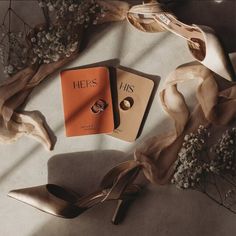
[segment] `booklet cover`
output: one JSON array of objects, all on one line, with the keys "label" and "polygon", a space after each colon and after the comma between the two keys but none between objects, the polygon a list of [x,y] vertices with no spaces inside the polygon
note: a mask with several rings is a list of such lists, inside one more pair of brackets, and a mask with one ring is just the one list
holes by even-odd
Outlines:
[{"label": "booklet cover", "polygon": [[66,137],[75,136],[105,133],[111,133],[114,128],[114,123],[111,92],[110,86],[109,71],[107,67],[93,67],[95,68],[72,69],[61,72],[61,81],[64,111],[65,121]]},{"label": "booklet cover", "polygon": [[111,135],[114,137],[130,142],[133,142],[137,138],[144,116],[147,107],[154,87],[154,82],[148,78],[132,73],[126,71],[121,69],[117,69],[117,86],[118,100],[118,104],[120,123],[118,127],[114,131]]}]

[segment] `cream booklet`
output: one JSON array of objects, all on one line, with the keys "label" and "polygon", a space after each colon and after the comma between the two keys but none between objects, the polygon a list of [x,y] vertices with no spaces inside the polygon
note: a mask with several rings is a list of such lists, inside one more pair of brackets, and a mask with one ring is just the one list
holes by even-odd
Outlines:
[{"label": "cream booklet", "polygon": [[142,121],[151,95],[154,87],[154,83],[153,81],[142,76],[137,75],[117,68],[117,82],[118,104],[118,108],[119,112],[120,122],[119,126],[113,131],[112,136],[130,142],[134,141],[137,138]]}]

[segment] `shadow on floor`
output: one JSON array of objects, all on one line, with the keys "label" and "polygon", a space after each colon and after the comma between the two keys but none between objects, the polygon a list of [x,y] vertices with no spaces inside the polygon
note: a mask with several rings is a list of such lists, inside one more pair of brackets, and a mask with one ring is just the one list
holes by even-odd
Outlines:
[{"label": "shadow on floor", "polygon": [[87,194],[98,189],[101,179],[105,173],[109,171],[112,167],[121,162],[131,158],[125,153],[120,151],[112,150],[106,150],[104,151],[93,151],[70,153],[62,154],[54,156],[48,161],[48,183],[52,183],[61,185],[69,188],[81,195]]}]

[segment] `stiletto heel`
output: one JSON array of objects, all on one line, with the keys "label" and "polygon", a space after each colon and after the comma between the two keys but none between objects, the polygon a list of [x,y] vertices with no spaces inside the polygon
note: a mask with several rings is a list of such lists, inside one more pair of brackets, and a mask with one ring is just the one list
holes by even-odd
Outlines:
[{"label": "stiletto heel", "polygon": [[136,191],[133,192],[132,196],[131,196],[128,198],[124,199],[120,199],[118,200],[116,208],[112,218],[112,223],[115,225],[117,225],[121,223],[125,217],[128,209],[132,203],[137,197],[141,189],[138,185],[132,185],[133,188],[136,188]]},{"label": "stiletto heel", "polygon": [[235,75],[233,68],[228,56],[224,51],[218,39],[215,35],[214,30],[206,26],[188,25],[180,21],[169,11],[163,5],[156,2],[152,2],[150,3],[138,5],[131,7],[127,14],[127,18],[128,22],[136,28],[142,31],[147,32],[158,32],[162,31],[167,30],[183,38],[187,41],[189,49],[194,58],[208,68],[218,74],[222,77],[228,80],[233,80]]},{"label": "stiletto heel", "polygon": [[127,202],[128,203],[130,202],[126,200],[118,200],[117,206],[115,210],[114,214],[112,218],[112,223],[115,225],[117,225],[122,222],[123,219],[126,211],[127,211],[128,206]]}]

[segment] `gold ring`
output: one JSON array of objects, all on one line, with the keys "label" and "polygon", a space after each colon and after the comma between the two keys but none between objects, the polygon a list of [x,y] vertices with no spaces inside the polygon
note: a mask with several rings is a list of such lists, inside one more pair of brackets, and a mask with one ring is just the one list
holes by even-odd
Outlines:
[{"label": "gold ring", "polygon": [[100,99],[96,101],[91,108],[91,111],[96,114],[98,114],[104,111],[108,105],[103,99]]},{"label": "gold ring", "polygon": [[132,97],[126,97],[125,99],[121,101],[120,106],[121,109],[123,110],[127,110],[131,109],[134,103],[134,101]]}]

